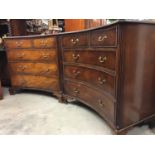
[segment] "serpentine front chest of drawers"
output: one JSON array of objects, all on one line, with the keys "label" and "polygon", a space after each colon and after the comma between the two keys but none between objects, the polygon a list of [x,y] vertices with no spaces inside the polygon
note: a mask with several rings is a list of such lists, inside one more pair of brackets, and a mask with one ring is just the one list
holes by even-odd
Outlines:
[{"label": "serpentine front chest of drawers", "polygon": [[35,88],[54,92],[65,102],[69,102],[69,98],[80,101],[93,109],[104,118],[104,119],[117,134],[122,133],[130,128],[143,122],[152,123],[155,118],[155,60],[155,24],[143,22],[130,22],[120,21],[113,24],[89,30],[45,36],[40,38],[41,36],[9,38],[5,40],[5,45],[7,49],[8,63],[9,61],[12,84],[12,88]]},{"label": "serpentine front chest of drawers", "polygon": [[63,69],[64,96],[67,98],[69,97],[74,98],[83,102],[95,110],[113,127],[115,122],[115,115],[116,91],[117,67],[118,61],[117,63],[118,45],[117,36],[118,26],[112,26],[105,29],[98,29],[91,31],[84,32],[78,33],[67,34],[61,37],[61,38]]},{"label": "serpentine front chest of drawers", "polygon": [[60,36],[62,61],[63,67],[63,93],[66,98],[74,98],[84,103],[92,108],[100,114],[114,130],[117,134],[127,131],[130,127],[146,120],[148,121],[155,117],[155,79],[154,81],[155,73],[155,25],[150,23],[128,22],[119,22],[114,24],[91,30],[76,33],[70,33]]},{"label": "serpentine front chest of drawers", "polygon": [[59,80],[59,74],[57,44],[57,38],[53,36],[48,37],[40,36],[38,37],[19,37],[9,38],[5,40],[5,46],[7,50],[7,55],[11,77],[11,82],[12,86],[10,89],[11,94],[16,89],[22,88],[27,89],[35,89],[42,90],[50,92],[52,92],[61,100],[61,96]]}]

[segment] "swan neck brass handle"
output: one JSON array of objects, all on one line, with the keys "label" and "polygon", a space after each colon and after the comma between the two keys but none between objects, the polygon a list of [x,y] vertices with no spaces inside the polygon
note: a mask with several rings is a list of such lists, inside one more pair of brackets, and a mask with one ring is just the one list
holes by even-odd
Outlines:
[{"label": "swan neck brass handle", "polygon": [[74,88],[73,91],[76,95],[79,94],[80,90],[79,92],[78,88]]},{"label": "swan neck brass handle", "polygon": [[49,57],[49,55],[45,54],[43,54],[43,59],[48,59]]},{"label": "swan neck brass handle", "polygon": [[40,72],[40,75],[45,75],[49,73],[50,71],[49,67],[47,70]]},{"label": "swan neck brass handle", "polygon": [[99,42],[106,41],[104,40],[108,38],[107,35],[103,35],[105,36],[99,36],[98,39]]},{"label": "swan neck brass handle", "polygon": [[76,44],[80,41],[79,40],[78,38],[74,39],[73,38],[70,40],[72,44]]},{"label": "swan neck brass handle", "polygon": [[47,40],[42,39],[40,43],[42,47],[43,46],[46,46],[47,42]]},{"label": "swan neck brass handle", "polygon": [[16,41],[16,45],[18,48],[22,46],[21,45],[24,43],[21,41]]},{"label": "swan neck brass handle", "polygon": [[104,107],[105,106],[102,100],[100,98],[98,101],[99,106]]},{"label": "swan neck brass handle", "polygon": [[18,66],[19,69],[23,71],[28,67],[25,66]]},{"label": "swan neck brass handle", "polygon": [[99,56],[99,58],[98,59],[100,63],[104,63],[107,59],[107,57],[105,56]]},{"label": "swan neck brass handle", "polygon": [[98,80],[100,85],[101,84],[102,85],[106,83],[106,79],[104,78],[99,77]]},{"label": "swan neck brass handle", "polygon": [[73,70],[74,77],[77,77],[81,72],[77,70]]},{"label": "swan neck brass handle", "polygon": [[45,72],[49,72],[50,71],[49,67]]},{"label": "swan neck brass handle", "polygon": [[17,56],[18,58],[22,58],[26,55],[23,53],[19,54]]},{"label": "swan neck brass handle", "polygon": [[80,55],[78,53],[77,55],[75,54],[72,55],[74,61],[77,61],[79,59]]},{"label": "swan neck brass handle", "polygon": [[48,69],[43,72],[43,74],[49,73],[50,71],[49,67]]}]

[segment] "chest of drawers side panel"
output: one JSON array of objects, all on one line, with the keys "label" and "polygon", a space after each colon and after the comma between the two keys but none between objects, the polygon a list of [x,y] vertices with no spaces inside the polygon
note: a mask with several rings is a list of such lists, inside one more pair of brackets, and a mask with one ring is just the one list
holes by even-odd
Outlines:
[{"label": "chest of drawers side panel", "polygon": [[120,128],[124,128],[128,126],[131,126],[150,117],[155,115],[155,109],[152,107],[155,107],[155,94],[154,96],[155,88],[155,63],[154,59],[155,55],[155,43],[154,45],[155,39],[155,29],[154,25],[142,24],[133,24],[129,23],[131,24],[126,24],[122,25],[122,32],[123,37],[122,48],[122,70],[121,77],[122,75],[120,94],[119,111],[117,111],[118,115],[119,124]]}]

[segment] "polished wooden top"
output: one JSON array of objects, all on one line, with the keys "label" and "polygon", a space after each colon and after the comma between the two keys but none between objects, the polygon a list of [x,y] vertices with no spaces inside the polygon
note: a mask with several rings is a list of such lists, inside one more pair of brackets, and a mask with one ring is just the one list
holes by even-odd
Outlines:
[{"label": "polished wooden top", "polygon": [[40,37],[44,38],[45,37],[58,36],[63,34],[63,35],[67,34],[78,33],[86,32],[95,30],[105,28],[116,25],[121,24],[144,24],[151,25],[155,25],[155,22],[154,22],[147,20],[137,21],[139,20],[118,20],[114,22],[113,23],[98,27],[89,29],[87,29],[79,31],[64,32],[56,34],[39,35],[35,35],[19,36],[13,36],[9,37],[11,36],[4,38],[7,39],[17,38],[15,39],[26,38],[24,39],[29,38],[39,38],[37,37],[41,38]]}]

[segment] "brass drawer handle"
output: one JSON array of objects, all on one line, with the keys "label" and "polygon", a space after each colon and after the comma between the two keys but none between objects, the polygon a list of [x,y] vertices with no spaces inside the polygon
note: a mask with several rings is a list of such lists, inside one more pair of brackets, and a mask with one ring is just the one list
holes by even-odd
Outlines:
[{"label": "brass drawer handle", "polygon": [[75,44],[79,42],[79,39],[78,38],[74,39],[73,38],[70,40],[72,44]]},{"label": "brass drawer handle", "polygon": [[78,53],[77,55],[75,54],[72,55],[74,61],[77,61],[79,59],[80,55]]},{"label": "brass drawer handle", "polygon": [[41,40],[41,43],[40,41],[41,46],[46,46],[47,44],[47,40],[43,40],[45,39]]},{"label": "brass drawer handle", "polygon": [[77,77],[81,72],[77,70],[73,70],[74,77]]},{"label": "brass drawer handle", "polygon": [[76,95],[80,93],[81,92],[77,89],[79,88],[74,88],[73,91]]},{"label": "brass drawer handle", "polygon": [[103,35],[105,36],[99,36],[98,39],[99,42],[103,41],[108,38],[107,35]]},{"label": "brass drawer handle", "polygon": [[44,72],[47,73],[51,70],[49,69],[48,69]]},{"label": "brass drawer handle", "polygon": [[107,57],[105,56],[99,56],[99,58],[98,59],[100,63],[104,63],[107,59]]},{"label": "brass drawer handle", "polygon": [[40,75],[44,75],[45,73],[45,75],[50,72],[50,69],[48,69],[45,71],[40,72]]},{"label": "brass drawer handle", "polygon": [[24,43],[21,41],[16,41],[16,47],[22,47],[20,46]]},{"label": "brass drawer handle", "polygon": [[106,79],[104,78],[98,77],[99,84],[103,85],[104,84],[106,83]]},{"label": "brass drawer handle", "polygon": [[49,57],[49,55],[47,55],[43,54],[43,59],[48,59]]},{"label": "brass drawer handle", "polygon": [[102,100],[100,98],[98,101],[99,106],[104,107],[105,106]]},{"label": "brass drawer handle", "polygon": [[23,71],[28,67],[25,66],[18,66],[19,69]]},{"label": "brass drawer handle", "polygon": [[19,58],[22,58],[26,55],[23,53],[19,54],[17,54],[18,59]]}]

